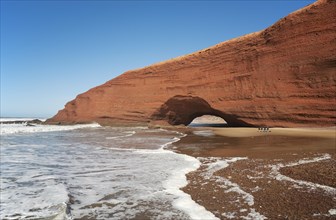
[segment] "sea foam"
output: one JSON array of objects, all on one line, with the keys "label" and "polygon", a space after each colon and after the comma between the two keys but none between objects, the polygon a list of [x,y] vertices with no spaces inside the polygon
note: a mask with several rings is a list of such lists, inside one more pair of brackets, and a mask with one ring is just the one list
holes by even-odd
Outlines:
[{"label": "sea foam", "polygon": [[86,128],[91,128],[100,127],[100,125],[95,123],[91,124],[71,125],[47,125],[33,124],[33,126],[26,126],[26,124],[1,124],[0,127],[0,134],[3,135],[11,134],[24,133],[31,133],[44,132],[61,131],[65,131],[77,129]]},{"label": "sea foam", "polygon": [[331,194],[336,195],[336,189],[332,187],[325,185],[320,184],[306,181],[302,180],[296,180],[280,173],[279,169],[286,167],[291,167],[305,164],[319,162],[325,160],[331,159],[331,156],[328,154],[324,154],[320,156],[310,159],[311,158],[303,159],[302,159],[296,162],[285,164],[280,163],[275,165],[271,165],[271,176],[280,181],[288,181],[293,183],[298,187],[303,186],[301,187],[306,187],[314,190],[315,189],[320,189],[326,192]]},{"label": "sea foam", "polygon": [[[194,202],[189,196],[179,189],[187,184],[185,174],[198,168],[200,162],[192,157],[181,155],[164,149],[169,145],[177,141],[185,135],[180,133],[155,129],[135,128],[122,128],[100,127],[95,125],[65,126],[55,126],[41,125],[41,130],[8,133],[1,136],[1,205],[0,218],[12,219],[30,216],[33,218],[69,219],[83,218],[112,219],[150,218],[159,219],[216,219],[212,214]],[[39,131],[44,132],[40,135]]]}]

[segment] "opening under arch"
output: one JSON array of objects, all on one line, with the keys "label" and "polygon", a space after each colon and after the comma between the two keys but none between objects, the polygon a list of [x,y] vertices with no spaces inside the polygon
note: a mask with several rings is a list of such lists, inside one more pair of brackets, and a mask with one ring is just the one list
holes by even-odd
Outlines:
[{"label": "opening under arch", "polygon": [[188,125],[196,118],[205,115],[210,115],[219,117],[226,121],[229,127],[251,127],[252,125],[245,122],[241,120],[235,115],[230,114],[226,114],[222,112],[211,107],[208,102],[203,99],[199,97],[177,95],[169,99],[158,109],[150,116],[153,121],[163,121],[167,122],[171,125]]},{"label": "opening under arch", "polygon": [[188,126],[193,127],[228,127],[228,125],[226,121],[222,118],[217,116],[209,115],[202,115],[204,116],[197,117],[194,119],[193,120]]}]

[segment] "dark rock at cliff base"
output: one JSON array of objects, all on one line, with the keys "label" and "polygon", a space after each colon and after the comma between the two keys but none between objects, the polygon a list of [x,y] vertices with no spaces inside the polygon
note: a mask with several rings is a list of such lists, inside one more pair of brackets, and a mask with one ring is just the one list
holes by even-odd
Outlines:
[{"label": "dark rock at cliff base", "polygon": [[42,121],[38,119],[33,119],[35,120],[22,120],[8,121],[4,121],[0,122],[0,124],[27,124],[28,127],[28,123],[29,124],[33,126],[32,124],[40,124],[44,123]]},{"label": "dark rock at cliff base", "polygon": [[[113,79],[78,96],[46,123],[60,123],[65,124],[90,122],[95,121],[103,125],[143,125],[159,123],[164,123],[172,125],[187,124],[195,117],[204,113],[220,116],[232,126],[304,127],[311,126],[336,126],[336,1],[326,0],[321,0],[286,16],[265,30],[230,40],[197,52],[136,70],[129,71]],[[179,97],[184,97],[184,101],[178,101]]]},{"label": "dark rock at cliff base", "polygon": [[34,120],[29,121],[29,123],[38,124],[42,124],[43,122],[42,121],[38,119],[34,119]]}]

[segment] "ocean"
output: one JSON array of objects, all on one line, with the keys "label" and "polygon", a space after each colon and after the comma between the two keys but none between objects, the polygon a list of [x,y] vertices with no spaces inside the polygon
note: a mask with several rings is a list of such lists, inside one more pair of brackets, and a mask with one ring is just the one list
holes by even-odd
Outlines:
[{"label": "ocean", "polygon": [[151,129],[144,127],[102,127],[97,124],[66,126],[44,125],[27,126],[23,124],[1,124],[1,180],[0,219],[130,219],[215,219],[214,215],[193,201],[189,195],[179,189],[187,184],[186,173],[195,170],[200,166],[200,161],[193,157],[176,153],[164,148],[184,137],[182,133],[160,129]]},{"label": "ocean", "polygon": [[[225,137],[214,134],[211,129],[204,127],[185,129],[183,133],[176,131],[143,127],[102,127],[97,124],[63,126],[26,123],[21,122],[29,119],[9,119],[20,123],[4,123],[7,119],[1,119],[0,154],[0,219],[78,220],[133,219],[141,220],[148,219],[208,220],[215,219],[328,219],[336,217],[336,186],[335,175],[336,171],[335,138],[300,136],[271,136],[266,133],[261,136],[235,137]],[[259,134],[255,127],[255,134]],[[239,134],[239,130],[234,131]]]}]

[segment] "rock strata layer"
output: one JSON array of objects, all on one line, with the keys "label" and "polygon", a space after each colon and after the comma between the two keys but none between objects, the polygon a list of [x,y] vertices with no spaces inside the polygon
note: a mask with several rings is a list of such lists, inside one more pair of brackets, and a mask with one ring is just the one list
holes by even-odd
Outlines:
[{"label": "rock strata layer", "polygon": [[156,64],[140,69],[129,71],[113,79],[78,96],[47,122],[64,124],[83,123],[95,121],[103,125],[129,125],[154,123],[176,125],[189,123],[196,117],[206,114],[220,116],[232,126],[278,126],[283,127],[336,126],[336,0],[322,0],[286,16],[265,30],[227,41],[206,49],[184,56]]}]

